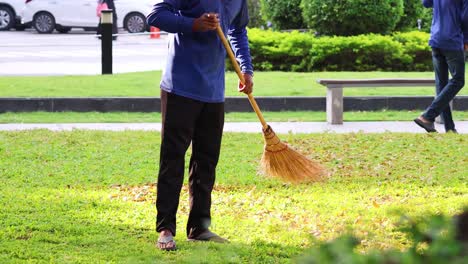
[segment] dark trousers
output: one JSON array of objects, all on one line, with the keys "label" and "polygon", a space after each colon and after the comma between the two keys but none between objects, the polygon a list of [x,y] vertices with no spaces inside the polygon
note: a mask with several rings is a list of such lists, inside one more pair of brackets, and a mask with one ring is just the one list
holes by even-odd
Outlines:
[{"label": "dark trousers", "polygon": [[[455,129],[455,125],[452,118],[452,115],[449,103],[463,87],[465,82],[465,58],[464,51],[461,50],[457,51],[446,50],[435,48],[433,48],[432,53],[436,84],[436,96],[432,103],[423,114],[423,117],[433,122],[438,115],[441,115],[443,119],[446,131]],[[452,77],[449,81],[449,72]]]},{"label": "dark trousers", "polygon": [[219,157],[224,123],[224,103],[206,103],[166,92],[161,89],[162,131],[162,141],[160,155],[160,166],[157,187],[157,233],[168,228],[175,236],[176,232],[176,215],[184,177],[185,153],[192,142],[192,153],[189,168],[189,180],[190,212],[187,227],[187,237],[193,237],[208,229],[211,222],[211,194],[215,180],[215,171]]}]

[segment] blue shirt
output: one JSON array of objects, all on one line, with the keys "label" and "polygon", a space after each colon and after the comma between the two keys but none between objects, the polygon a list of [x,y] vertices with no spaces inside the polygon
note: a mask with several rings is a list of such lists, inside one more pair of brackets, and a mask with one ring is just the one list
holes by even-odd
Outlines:
[{"label": "blue shirt", "polygon": [[222,30],[227,34],[234,52],[243,72],[253,74],[253,70],[248,43],[246,26],[248,22],[247,0],[165,0],[155,5],[152,12],[147,17],[148,24],[171,33],[169,43],[168,59],[163,74],[160,86],[165,91],[204,102],[209,102],[213,103],[224,102],[225,82],[225,65],[226,51],[215,31],[201,32],[193,32],[192,28],[194,20],[203,14],[211,12],[218,13]]},{"label": "blue shirt", "polygon": [[433,8],[433,19],[431,29],[431,37],[428,43],[431,47],[450,50],[463,50],[464,43],[468,43],[468,0],[421,0],[425,8]]}]

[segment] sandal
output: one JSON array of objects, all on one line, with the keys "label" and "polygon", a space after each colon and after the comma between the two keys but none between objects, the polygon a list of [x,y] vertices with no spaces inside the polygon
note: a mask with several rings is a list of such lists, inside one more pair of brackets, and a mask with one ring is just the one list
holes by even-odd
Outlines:
[{"label": "sandal", "polygon": [[[176,250],[176,244],[174,239],[172,235],[167,235],[169,236],[160,236],[158,239],[157,243],[157,247],[161,250],[168,251],[172,251]],[[168,243],[172,243],[173,246],[171,247],[162,247],[164,246],[168,244]]]}]

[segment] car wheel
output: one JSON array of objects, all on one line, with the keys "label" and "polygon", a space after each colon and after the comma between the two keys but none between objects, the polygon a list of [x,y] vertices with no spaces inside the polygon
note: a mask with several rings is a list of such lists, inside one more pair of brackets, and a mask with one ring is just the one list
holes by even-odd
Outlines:
[{"label": "car wheel", "polygon": [[57,26],[56,29],[59,33],[67,33],[71,31],[71,29],[72,28],[68,27]]},{"label": "car wheel", "polygon": [[54,17],[49,13],[45,12],[41,12],[34,16],[33,25],[37,32],[41,34],[43,34],[52,33],[56,26]]},{"label": "car wheel", "polygon": [[124,27],[129,33],[138,33],[145,32],[146,28],[147,28],[146,21],[146,17],[143,15],[139,13],[131,13],[125,18]]},{"label": "car wheel", "polygon": [[14,26],[15,20],[13,12],[11,9],[5,6],[0,6],[0,30],[8,30]]}]

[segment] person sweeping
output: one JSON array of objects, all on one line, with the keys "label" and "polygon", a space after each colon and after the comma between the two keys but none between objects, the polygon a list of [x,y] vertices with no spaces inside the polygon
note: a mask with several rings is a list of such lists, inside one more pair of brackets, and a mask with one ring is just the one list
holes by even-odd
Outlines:
[{"label": "person sweeping", "polygon": [[215,181],[216,167],[219,159],[224,120],[225,65],[226,51],[216,32],[217,24],[221,25],[222,31],[228,35],[241,69],[244,82],[239,83],[239,91],[249,95],[253,90],[253,70],[248,43],[246,27],[248,23],[247,1],[173,0],[166,0],[156,5],[147,18],[148,24],[170,33],[168,58],[161,82],[162,140],[160,152],[160,164],[157,185],[157,225],[156,229],[159,234],[157,247],[162,250],[176,250],[174,238],[176,234],[176,215],[184,174],[184,159],[188,146],[193,145],[189,168],[189,181],[190,211],[186,231],[188,239],[194,241],[204,241],[227,242],[227,240],[210,231],[211,217],[211,195]]}]

